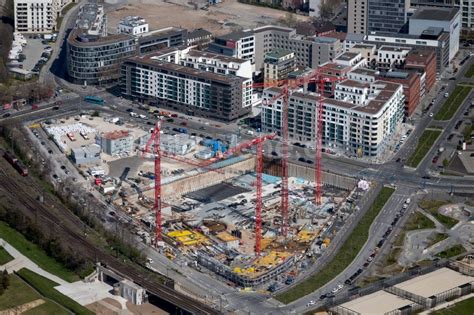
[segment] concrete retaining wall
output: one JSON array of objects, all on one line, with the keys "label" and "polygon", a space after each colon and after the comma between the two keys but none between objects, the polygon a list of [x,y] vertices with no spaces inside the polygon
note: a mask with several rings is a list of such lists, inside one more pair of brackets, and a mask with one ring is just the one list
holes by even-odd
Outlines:
[{"label": "concrete retaining wall", "polygon": [[221,183],[223,181],[232,178],[249,171],[254,171],[256,166],[255,157],[250,157],[247,159],[219,169],[219,172],[213,171],[209,171],[177,180],[168,184],[162,185],[162,193],[164,197],[168,196],[181,195]]}]

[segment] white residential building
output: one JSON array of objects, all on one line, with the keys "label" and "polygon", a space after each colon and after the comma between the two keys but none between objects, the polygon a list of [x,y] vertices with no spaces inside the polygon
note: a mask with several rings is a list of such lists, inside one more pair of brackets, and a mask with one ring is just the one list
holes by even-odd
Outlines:
[{"label": "white residential building", "polygon": [[117,33],[122,34],[139,35],[137,34],[147,33],[149,30],[149,26],[145,19],[138,16],[128,16],[121,19],[117,26]]},{"label": "white residential building", "polygon": [[[367,82],[361,82],[350,80],[346,80],[336,85],[334,98],[323,98],[323,145],[345,151],[358,156],[376,156],[386,149],[386,145],[398,126],[402,122],[404,106],[404,98],[402,85],[383,81]],[[318,94],[308,92],[304,93],[299,91],[291,94],[289,102],[288,122],[281,122],[282,99],[280,99],[271,104],[264,103],[262,107],[262,131],[267,132],[273,132],[280,133],[282,123],[288,123],[289,137],[294,140],[314,143],[317,131],[317,106],[319,99]],[[263,98],[268,101],[281,92],[280,88],[270,88],[263,91]]]},{"label": "white residential building", "polygon": [[411,48],[398,47],[392,46],[388,46],[384,45],[379,48],[377,54],[377,63],[379,67],[385,69],[389,69],[396,65],[400,65],[403,63]]},{"label": "white residential building", "polygon": [[15,31],[22,33],[49,33],[56,30],[56,20],[62,4],[61,0],[14,0],[14,15]]}]

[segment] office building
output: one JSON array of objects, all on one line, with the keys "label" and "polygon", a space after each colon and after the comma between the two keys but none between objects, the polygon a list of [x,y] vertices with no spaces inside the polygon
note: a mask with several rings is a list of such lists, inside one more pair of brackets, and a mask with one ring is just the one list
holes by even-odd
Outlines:
[{"label": "office building", "polygon": [[107,36],[107,20],[102,6],[91,3],[86,3],[81,7],[75,27],[70,33],[67,39],[67,69],[70,81],[81,84],[107,84],[117,80],[120,75],[120,64],[122,59],[136,53],[136,42],[132,35],[122,34]]},{"label": "office building", "polygon": [[264,62],[264,82],[273,81],[278,81],[282,80],[287,79],[289,73],[295,70],[295,63],[294,52],[283,50],[278,50],[266,54]]},{"label": "office building", "polygon": [[133,142],[134,142],[133,138],[128,131],[124,130],[116,130],[111,132],[105,133],[99,136],[97,140],[98,143],[101,147],[103,152],[109,155],[113,156],[122,155],[126,155],[131,153],[133,148]]},{"label": "office building", "polygon": [[183,29],[171,27],[145,33],[132,34],[134,30],[130,30],[131,34],[125,33],[107,35],[107,20],[102,6],[92,3],[86,3],[81,8],[74,28],[70,33],[67,39],[67,69],[70,80],[78,84],[106,85],[117,81],[120,77],[120,67],[123,60],[130,56],[165,47],[181,45],[185,44],[187,31]]},{"label": "office building", "polygon": [[459,50],[459,44],[461,25],[461,14],[459,9],[455,8],[419,8],[410,19],[409,26],[409,34],[419,36],[423,34],[423,32],[433,26],[444,29],[442,31],[449,33],[449,59],[452,60]]},{"label": "office building", "polygon": [[430,7],[453,8],[451,7],[459,8],[461,12],[461,22],[462,28],[468,31],[474,29],[474,1],[452,0],[412,0],[412,5],[418,7],[425,7],[430,6]]},{"label": "office building", "polygon": [[[334,148],[359,156],[376,156],[384,150],[388,141],[392,136],[402,121],[403,115],[404,98],[402,86],[398,84],[382,81],[376,81],[369,83],[350,80],[344,80],[336,85],[334,98],[323,98],[323,146]],[[314,143],[317,131],[317,105],[319,101],[318,95],[310,92],[293,92],[289,99],[289,107],[288,122],[281,122],[282,103],[279,99],[273,104],[263,105],[262,110],[262,131],[267,132],[273,132],[280,133],[282,123],[288,123],[289,138],[297,141]],[[281,88],[264,89],[263,98],[269,100],[281,92]]]},{"label": "office building", "polygon": [[249,113],[251,108],[252,87],[246,83],[249,79],[233,75],[228,75],[210,72],[162,60],[157,56],[151,54],[129,58],[122,64],[122,90],[124,96],[150,103],[157,103],[161,107],[170,108],[191,115],[226,121],[232,121]]},{"label": "office building", "polygon": [[404,27],[408,20],[408,11],[410,7],[410,0],[368,0],[368,7],[367,30],[369,33],[374,32],[397,33]]},{"label": "office building", "polygon": [[62,8],[62,4],[60,0],[14,0],[14,22],[15,32],[26,33],[49,33],[56,30],[56,22],[58,14]]},{"label": "office building", "polygon": [[136,35],[144,33],[147,33],[149,30],[149,26],[145,19],[142,18],[138,16],[127,16],[123,18],[122,18],[118,24],[117,27],[117,33],[120,34],[125,34]]},{"label": "office building", "polygon": [[367,32],[368,3],[368,0],[348,0],[348,9],[347,28],[347,32],[353,34],[366,34]]}]

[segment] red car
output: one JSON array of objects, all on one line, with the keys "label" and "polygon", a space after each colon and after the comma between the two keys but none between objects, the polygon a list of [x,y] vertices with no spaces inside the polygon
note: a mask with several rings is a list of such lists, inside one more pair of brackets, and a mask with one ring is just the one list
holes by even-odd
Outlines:
[{"label": "red car", "polygon": [[35,110],[39,108],[40,107],[36,104],[33,104],[31,108],[33,110]]},{"label": "red car", "polygon": [[171,114],[171,117],[176,118],[179,116],[176,114]]},{"label": "red car", "polygon": [[432,159],[432,163],[434,164],[437,163],[438,159],[438,156],[436,156]]},{"label": "red car", "polygon": [[182,122],[181,125],[183,126],[187,126],[187,123],[186,122]]}]

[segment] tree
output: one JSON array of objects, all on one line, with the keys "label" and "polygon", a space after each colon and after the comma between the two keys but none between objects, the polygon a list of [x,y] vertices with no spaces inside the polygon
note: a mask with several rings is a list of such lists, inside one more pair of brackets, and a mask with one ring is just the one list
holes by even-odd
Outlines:
[{"label": "tree", "polygon": [[463,131],[464,141],[466,141],[466,142],[471,139],[472,127],[473,126],[469,125],[465,127]]},{"label": "tree", "polygon": [[444,168],[448,167],[449,165],[449,160],[446,158],[445,158],[442,163]]},{"label": "tree", "polygon": [[2,276],[2,286],[5,290],[9,288],[10,282],[9,275],[6,269],[4,269]]}]

